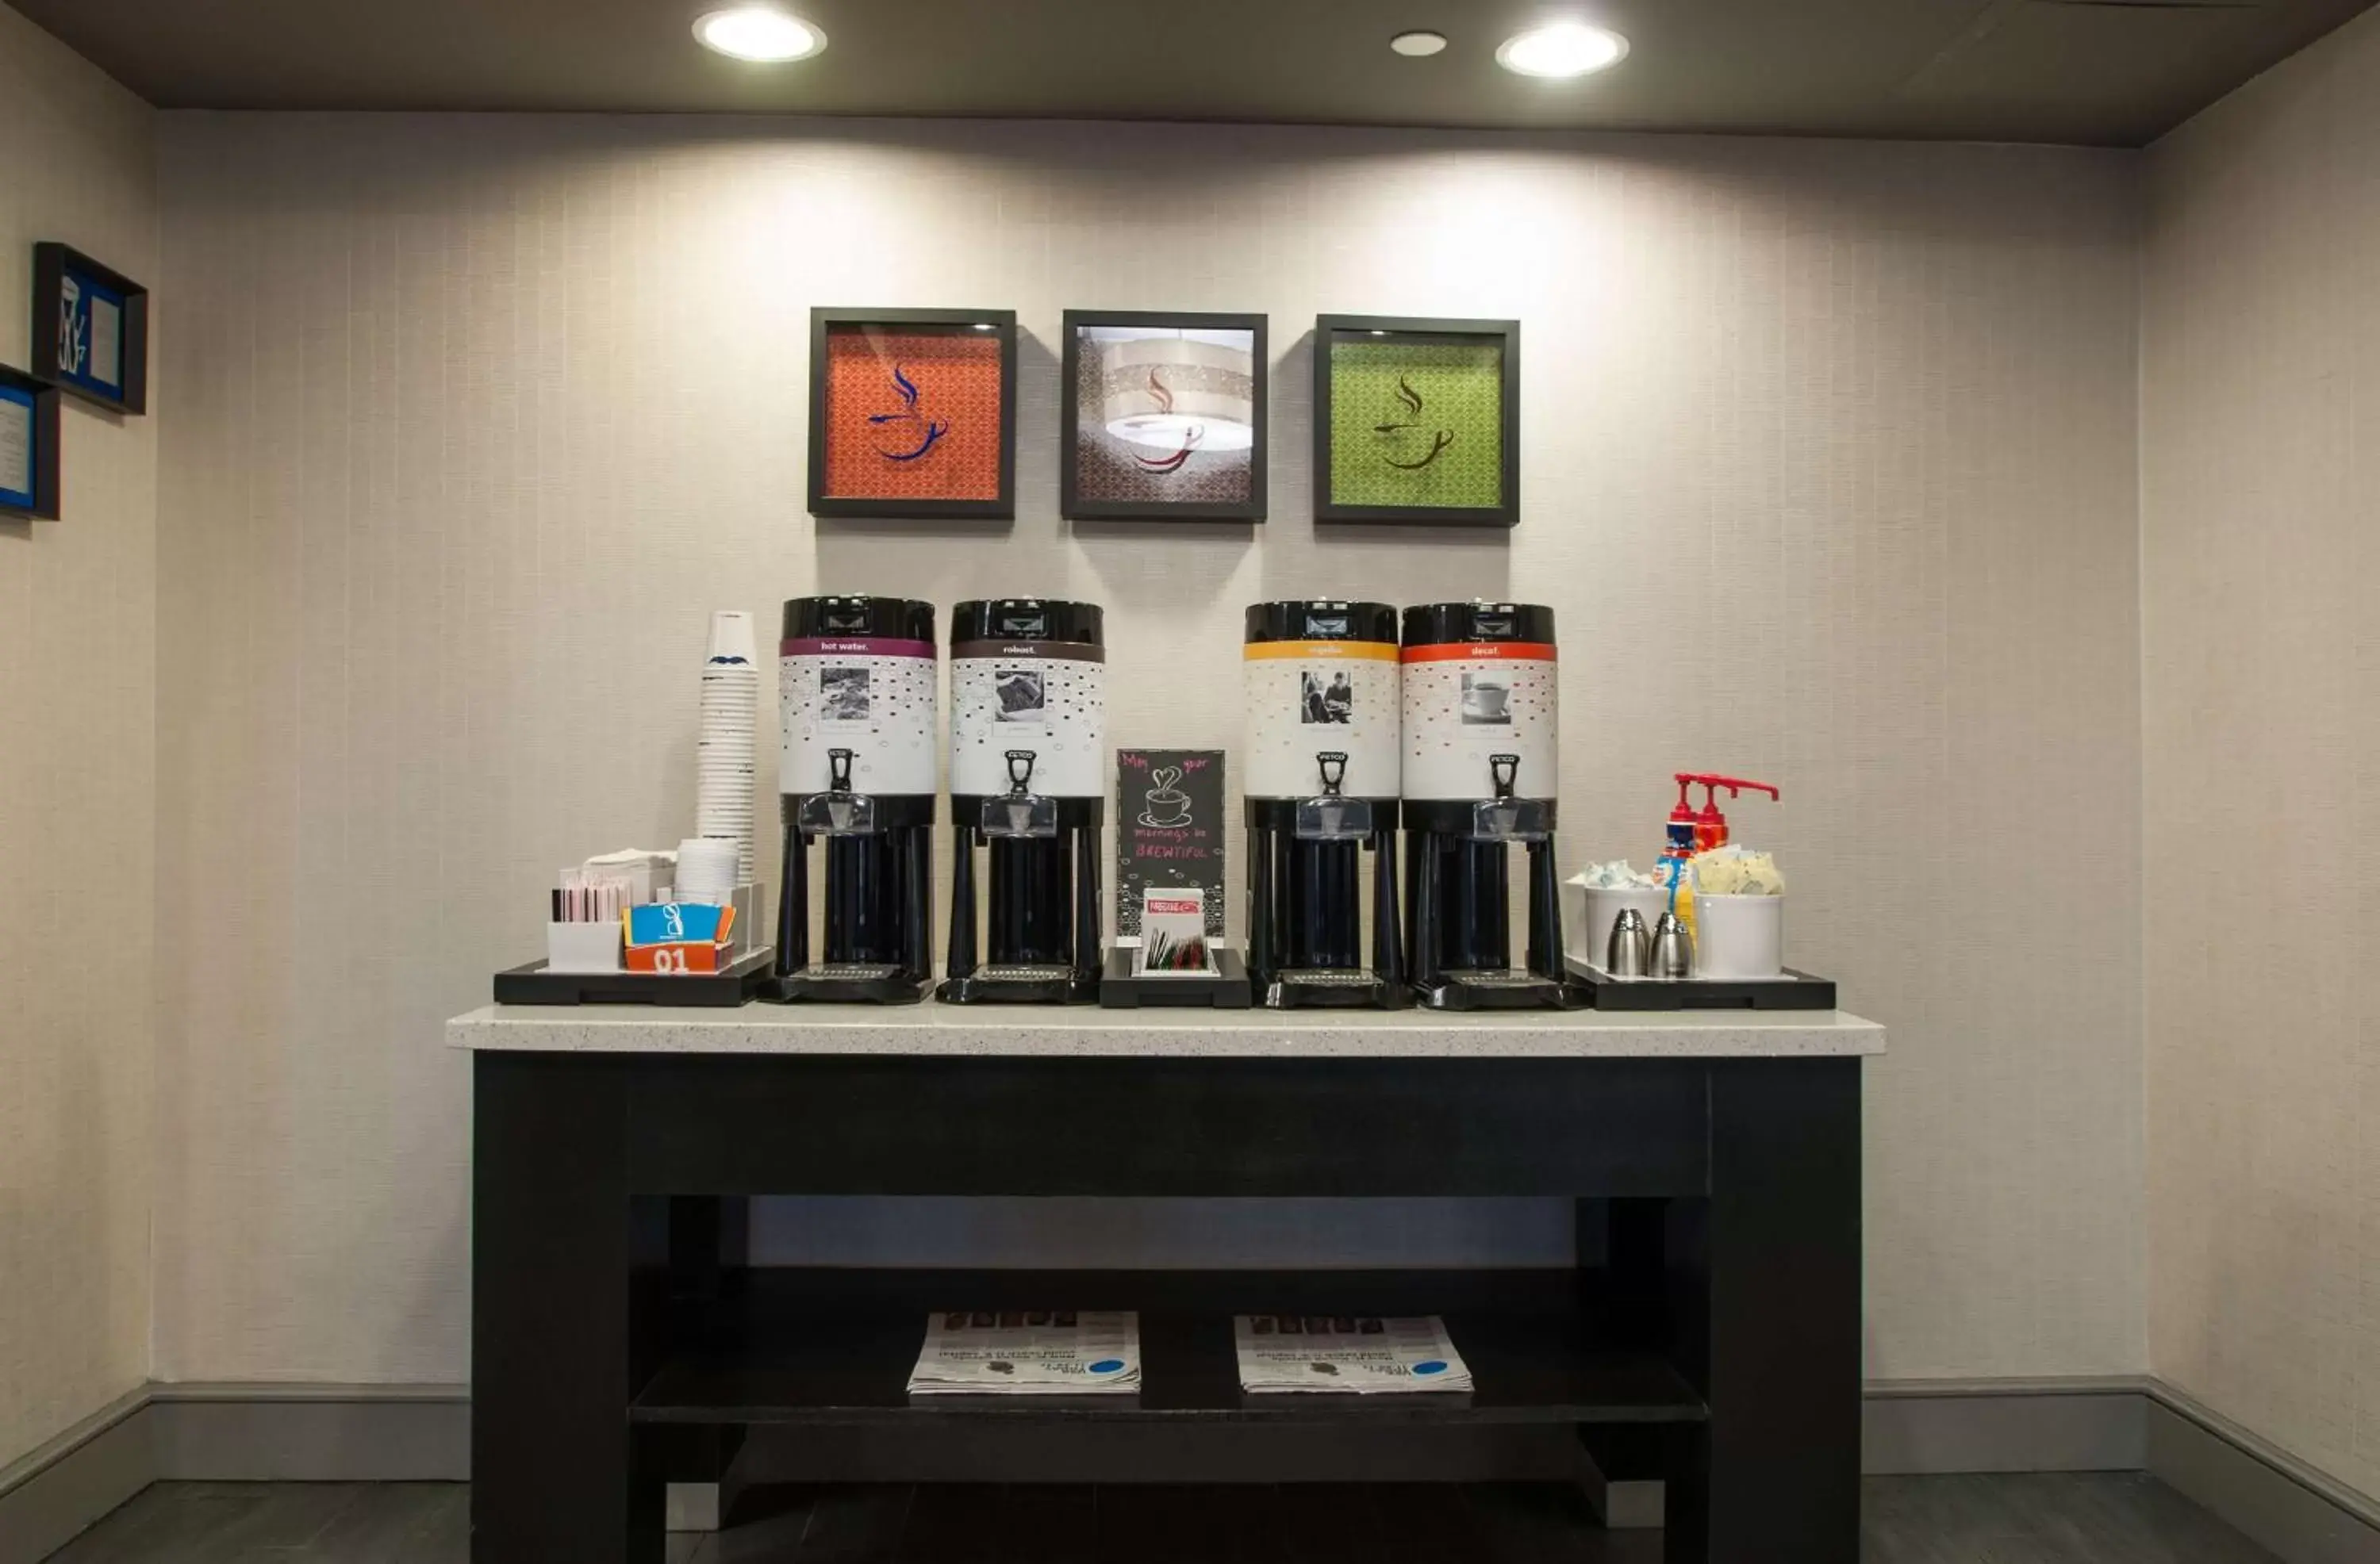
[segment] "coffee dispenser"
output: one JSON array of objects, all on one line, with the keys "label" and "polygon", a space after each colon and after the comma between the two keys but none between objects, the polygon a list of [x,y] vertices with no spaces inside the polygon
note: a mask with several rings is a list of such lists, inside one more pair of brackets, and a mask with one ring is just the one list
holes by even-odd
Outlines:
[{"label": "coffee dispenser", "polygon": [[[1106,781],[1103,611],[1089,603],[1025,598],[958,603],[952,620],[951,784],[953,830],[952,912],[942,999],[957,1002],[1096,1002],[1101,976],[1099,861]],[[978,939],[978,851],[988,860],[987,940]]]},{"label": "coffee dispenser", "polygon": [[[1397,612],[1386,603],[1285,600],[1250,605],[1245,614],[1244,664],[1246,768],[1245,815],[1248,836],[1248,965],[1257,1001],[1278,1008],[1311,1005],[1396,1007],[1411,1002],[1401,959],[1396,861],[1401,722]],[[1365,941],[1364,853],[1371,852],[1369,951]]]},{"label": "coffee dispenser", "polygon": [[[784,603],[779,666],[781,732],[780,785],[784,843],[773,996],[783,1001],[828,1000],[915,1003],[930,988],[931,838],[935,819],[938,676],[933,606],[912,599],[832,596],[797,599]],[[822,959],[813,963],[810,940],[810,862],[813,846],[823,846]]]},{"label": "coffee dispenser", "polygon": [[[1553,838],[1558,794],[1557,671],[1553,612],[1541,605],[1474,601],[1408,607],[1402,617],[1402,818],[1406,832],[1410,979],[1421,1004],[1442,1009],[1560,1007],[1572,1002],[1565,985]],[[1511,848],[1526,847],[1528,925],[1524,968],[1512,967],[1509,923]]]}]

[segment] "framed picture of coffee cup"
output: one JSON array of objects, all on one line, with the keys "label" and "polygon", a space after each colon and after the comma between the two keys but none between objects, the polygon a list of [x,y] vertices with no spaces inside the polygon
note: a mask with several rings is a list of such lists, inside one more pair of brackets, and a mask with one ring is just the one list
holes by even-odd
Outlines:
[{"label": "framed picture of coffee cup", "polygon": [[1512,527],[1519,516],[1520,327],[1516,321],[1323,316],[1317,322],[1314,349],[1315,520]]},{"label": "framed picture of coffee cup", "polygon": [[56,520],[61,516],[59,390],[20,370],[0,365],[0,516],[19,519]]},{"label": "framed picture of coffee cup", "polygon": [[1070,519],[1262,521],[1267,515],[1267,321],[1263,315],[1066,310],[1062,329],[1061,515]]},{"label": "framed picture of coffee cup", "polygon": [[808,509],[823,517],[1014,519],[1016,326],[1013,311],[965,309],[816,309],[811,311]]},{"label": "framed picture of coffee cup", "polygon": [[149,291],[123,275],[64,244],[45,242],[35,245],[31,335],[34,376],[94,406],[125,414],[146,414]]}]

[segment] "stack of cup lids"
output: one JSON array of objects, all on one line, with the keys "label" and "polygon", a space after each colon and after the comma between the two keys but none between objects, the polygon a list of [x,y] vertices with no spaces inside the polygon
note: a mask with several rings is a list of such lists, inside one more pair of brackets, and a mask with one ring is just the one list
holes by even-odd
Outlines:
[{"label": "stack of cup lids", "polygon": [[[742,611],[713,612],[702,678],[698,758],[698,833],[700,838],[723,840],[734,843],[734,884],[752,881],[756,778],[755,748],[759,680],[752,614]],[[682,858],[678,891],[685,892]]]}]

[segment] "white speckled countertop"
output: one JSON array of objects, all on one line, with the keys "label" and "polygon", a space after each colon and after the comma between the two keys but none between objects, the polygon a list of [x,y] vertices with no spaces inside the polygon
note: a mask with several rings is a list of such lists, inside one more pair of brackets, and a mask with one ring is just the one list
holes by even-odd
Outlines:
[{"label": "white speckled countertop", "polygon": [[484,1007],[447,1023],[448,1046],[468,1049],[564,1052],[1076,1057],[1765,1057],[1876,1055],[1886,1049],[1882,1025],[1842,1012],[1699,1011],[1672,1012],[1472,1012],[1158,1009],[1104,1010],[1093,1007],[946,1005],[929,1000],[913,1007],[748,1004],[739,1009],[660,1009],[641,1006]]}]

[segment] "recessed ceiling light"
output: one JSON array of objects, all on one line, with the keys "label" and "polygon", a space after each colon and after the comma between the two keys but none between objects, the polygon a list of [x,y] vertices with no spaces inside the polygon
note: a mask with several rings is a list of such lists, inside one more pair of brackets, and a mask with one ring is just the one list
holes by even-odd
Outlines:
[{"label": "recessed ceiling light", "polygon": [[1613,31],[1578,22],[1556,22],[1524,31],[1507,40],[1496,52],[1499,64],[1516,73],[1547,78],[1572,78],[1600,71],[1616,64],[1629,53],[1627,40]]},{"label": "recessed ceiling light", "polygon": [[697,40],[711,50],[738,59],[766,63],[780,63],[806,58],[820,52],[826,44],[825,33],[812,24],[765,5],[746,5],[706,13],[694,25]]},{"label": "recessed ceiling light", "polygon": [[1398,55],[1412,57],[1424,57],[1436,55],[1447,47],[1448,41],[1443,34],[1430,30],[1410,30],[1392,36],[1389,46]]}]

